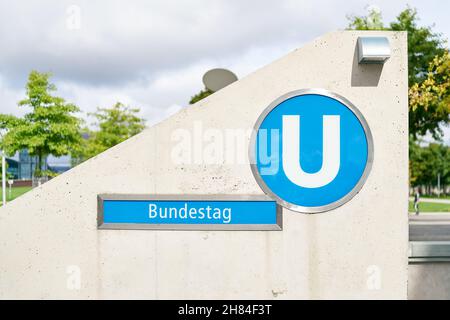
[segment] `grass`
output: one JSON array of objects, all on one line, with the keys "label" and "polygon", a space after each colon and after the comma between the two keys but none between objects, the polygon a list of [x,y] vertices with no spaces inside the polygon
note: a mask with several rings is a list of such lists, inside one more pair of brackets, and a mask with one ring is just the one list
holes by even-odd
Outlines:
[{"label": "grass", "polygon": [[[6,192],[6,200],[9,201],[13,200],[18,197],[32,189],[32,187],[12,187],[11,189],[11,193],[10,195],[9,187],[7,187]],[[2,203],[1,202],[3,199],[3,192],[0,192],[0,207]],[[1,191],[1,187],[0,189]]]},{"label": "grass", "polygon": [[[419,212],[441,212],[450,213],[450,204],[440,203],[423,202],[419,202]],[[413,203],[412,201],[409,201],[409,212],[415,212],[414,208]]]}]

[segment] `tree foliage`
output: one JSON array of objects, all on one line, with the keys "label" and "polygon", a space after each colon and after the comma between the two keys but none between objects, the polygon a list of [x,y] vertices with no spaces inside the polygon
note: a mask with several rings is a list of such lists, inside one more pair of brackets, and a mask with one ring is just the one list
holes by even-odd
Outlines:
[{"label": "tree foliage", "polygon": [[349,23],[348,29],[353,30],[384,30],[385,28],[383,24],[382,15],[380,10],[374,7],[368,7],[368,16],[355,16],[353,15],[347,16]]},{"label": "tree foliage", "polygon": [[95,113],[88,114],[96,119],[94,125],[96,129],[92,130],[85,128],[82,135],[85,137],[79,152],[74,157],[74,162],[77,163],[84,161],[120,143],[142,131],[145,127],[145,120],[137,116],[141,109],[128,107],[118,101],[112,108],[98,108]]},{"label": "tree foliage", "polygon": [[[9,131],[9,129],[19,121],[16,117],[9,115],[4,114],[0,114],[0,150],[3,150],[3,138],[5,134]],[[0,162],[0,180],[2,180],[2,176],[3,168],[2,164]],[[12,176],[7,172],[6,171],[6,176],[8,180]],[[8,166],[8,162],[5,162],[6,170],[7,170]],[[2,155],[1,153],[0,156]]]},{"label": "tree foliage", "polygon": [[411,186],[437,186],[437,177],[440,175],[441,186],[450,185],[450,147],[437,143],[432,143],[425,147],[421,147],[411,139],[410,144],[410,182]]},{"label": "tree foliage", "polygon": [[429,67],[436,56],[442,56],[445,52],[445,41],[439,33],[435,33],[430,27],[419,27],[417,23],[419,19],[417,15],[417,10],[409,7],[397,16],[396,21],[392,22],[389,29],[393,31],[407,31],[408,37],[408,67],[409,85],[411,86],[416,83],[419,83],[426,79]]},{"label": "tree foliage", "polygon": [[67,155],[78,148],[81,142],[80,127],[80,121],[74,114],[80,110],[74,104],[68,103],[62,98],[52,94],[56,91],[56,86],[49,81],[51,75],[48,73],[41,73],[36,71],[32,71],[29,76],[26,88],[26,98],[18,102],[19,106],[25,106],[31,108],[30,112],[26,113],[23,119],[18,119],[11,116],[2,115],[6,121],[9,130],[3,138],[2,145],[7,154],[12,155],[16,152],[26,148],[31,156],[37,156],[39,165],[36,167],[35,176],[41,176],[42,161],[49,155],[60,156]]},{"label": "tree foliage", "polygon": [[410,119],[416,126],[415,134],[424,135],[429,131],[435,139],[439,139],[442,135],[441,128],[435,123],[448,123],[450,112],[450,54],[447,50],[442,56],[436,56],[430,64],[426,77],[422,82],[413,84],[409,91]]},{"label": "tree foliage", "polygon": [[189,104],[194,104],[199,101],[205,98],[213,93],[212,91],[208,89],[204,89],[197,94],[193,96],[189,102]]},{"label": "tree foliage", "polygon": [[[421,27],[417,25],[418,18],[416,10],[409,7],[397,16],[396,20],[385,26],[382,21],[381,13],[376,9],[369,10],[368,16],[349,16],[349,29],[364,30],[379,30],[408,31],[408,64],[410,92],[409,115],[409,132],[415,140],[429,132],[435,139],[439,139],[443,136],[439,125],[449,123],[450,119],[449,100],[450,92],[449,87],[448,52],[444,47],[445,42],[441,35],[432,31],[431,27]],[[438,94],[434,97],[430,97],[434,94]]]},{"label": "tree foliage", "polygon": [[13,126],[16,126],[23,123],[21,119],[15,117],[15,116],[4,114],[0,114],[0,150],[4,149],[3,143],[3,139],[4,137],[9,131]]}]

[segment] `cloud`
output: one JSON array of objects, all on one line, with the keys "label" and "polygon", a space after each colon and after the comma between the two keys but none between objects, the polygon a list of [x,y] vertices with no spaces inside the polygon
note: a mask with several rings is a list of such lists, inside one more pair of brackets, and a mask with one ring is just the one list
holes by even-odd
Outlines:
[{"label": "cloud", "polygon": [[[255,0],[239,1],[195,0],[179,2],[138,0],[134,1],[54,1],[47,0],[24,2],[1,0],[0,5],[0,71],[8,80],[12,86],[21,87],[31,69],[52,71],[58,80],[81,82],[86,85],[117,86],[151,77],[162,71],[183,68],[201,61],[237,57],[244,54],[252,48],[276,47],[294,41],[302,43],[329,31],[346,26],[346,15],[352,13],[363,13],[365,5],[360,1],[353,0],[339,3],[332,1],[302,1],[296,0],[268,1]],[[375,5],[381,8],[385,16],[393,16],[391,12],[397,13],[406,5],[401,2],[380,1]]]},{"label": "cloud", "polygon": [[[370,3],[354,0],[340,2],[328,0],[316,1],[283,0],[277,1],[250,0],[244,1],[193,0],[187,1],[127,1],[121,0],[106,1],[44,0],[27,2],[0,0],[0,112],[5,113],[23,114],[24,110],[17,107],[17,103],[24,95],[24,86],[30,70],[50,71],[55,75],[52,79],[57,86],[59,95],[76,104],[85,112],[92,112],[98,107],[108,107],[119,101],[129,105],[141,107],[142,115],[152,124],[166,117],[178,109],[186,106],[191,96],[203,88],[201,79],[204,72],[213,67],[228,67],[241,78],[249,73],[324,33],[345,28],[347,24],[346,14],[363,14],[368,3],[380,8],[386,21],[391,21],[406,5],[406,1],[374,1]],[[450,4],[430,0],[425,3],[411,0],[412,6],[417,6],[424,25],[436,24],[436,30],[450,34],[447,14]]]},{"label": "cloud", "polygon": [[302,42],[329,29],[331,20],[323,19],[319,25],[316,19],[326,18],[326,13],[312,16],[307,13],[313,9],[310,1],[263,2],[254,0],[236,2],[192,0],[187,2],[150,1],[80,1],[75,4],[65,1],[45,1],[22,3],[15,2],[3,3],[0,13],[0,37],[2,44],[0,72],[13,81],[12,85],[21,85],[26,74],[33,68],[52,71],[58,79],[77,81],[92,85],[119,85],[144,78],[167,69],[174,70],[201,60],[225,57],[243,53],[251,47],[266,47],[295,39]]}]

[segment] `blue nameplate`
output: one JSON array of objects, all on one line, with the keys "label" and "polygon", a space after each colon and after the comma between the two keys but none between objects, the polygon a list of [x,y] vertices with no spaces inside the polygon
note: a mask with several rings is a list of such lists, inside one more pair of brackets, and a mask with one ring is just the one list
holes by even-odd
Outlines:
[{"label": "blue nameplate", "polygon": [[103,229],[125,229],[196,230],[281,230],[281,209],[276,202],[265,196],[215,196],[207,195],[203,196],[195,195],[190,196],[184,195],[157,195],[153,196],[143,195],[98,195],[98,228]]}]

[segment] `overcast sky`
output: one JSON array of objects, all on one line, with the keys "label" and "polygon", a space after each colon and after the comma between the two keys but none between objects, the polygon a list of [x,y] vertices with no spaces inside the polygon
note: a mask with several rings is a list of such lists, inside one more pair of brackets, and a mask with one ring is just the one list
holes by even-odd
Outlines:
[{"label": "overcast sky", "polygon": [[[187,104],[191,96],[203,88],[201,79],[204,72],[213,67],[229,68],[242,77],[320,35],[334,30],[343,29],[347,26],[346,16],[352,14],[365,14],[368,4],[381,8],[385,22],[390,22],[408,4],[418,9],[422,25],[434,25],[434,29],[448,38],[450,34],[450,2],[445,0],[409,1],[332,1],[328,0],[318,1],[281,0],[273,1],[252,0],[230,1],[201,0],[181,1],[60,1],[14,1],[0,0],[0,112],[21,115],[24,111],[17,106],[17,101],[24,97],[24,87],[29,70],[49,71],[54,74],[53,81],[58,86],[58,95],[76,104],[85,112],[92,112],[97,107],[107,107],[118,101],[141,108],[142,115],[150,125],[168,116]],[[446,142],[450,144],[450,130],[446,130]]]}]

